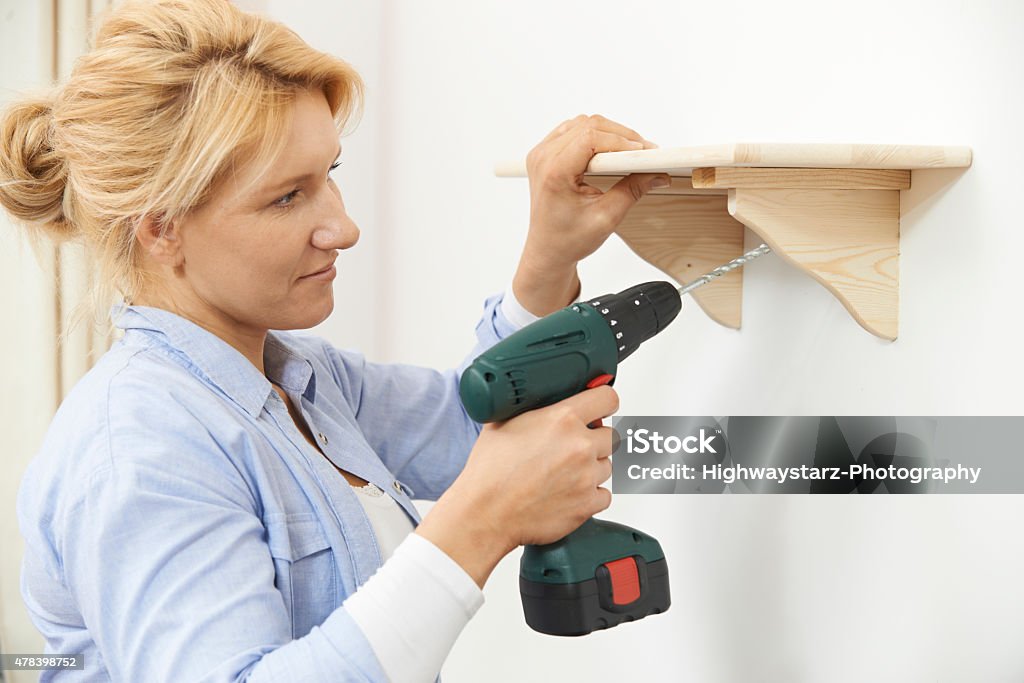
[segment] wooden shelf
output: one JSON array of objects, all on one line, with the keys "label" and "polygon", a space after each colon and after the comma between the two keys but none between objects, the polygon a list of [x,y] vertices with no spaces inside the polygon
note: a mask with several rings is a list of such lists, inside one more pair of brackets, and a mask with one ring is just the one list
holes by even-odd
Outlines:
[{"label": "wooden shelf", "polygon": [[[834,294],[860,325],[880,338],[895,340],[898,329],[900,191],[911,187],[911,170],[970,167],[973,152],[967,147],[845,144],[750,144],[746,143],[595,154],[584,177],[586,182],[605,191],[626,174],[660,172],[672,175],[672,186],[649,193],[628,213],[616,232],[635,253],[682,284],[744,253],[744,226],[752,230],[781,257],[814,278]],[[711,318],[728,327],[741,327],[742,269],[738,269],[691,293],[698,304]],[[525,162],[498,164],[497,176],[526,177]]]}]

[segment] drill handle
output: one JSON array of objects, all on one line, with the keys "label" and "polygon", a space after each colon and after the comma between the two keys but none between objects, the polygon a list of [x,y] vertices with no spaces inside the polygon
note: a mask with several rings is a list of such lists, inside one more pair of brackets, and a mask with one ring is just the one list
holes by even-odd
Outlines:
[{"label": "drill handle", "polygon": [[552,404],[582,391],[590,386],[590,382],[603,375],[615,376],[618,364],[636,350],[640,344],[661,331],[674,320],[681,308],[681,301],[677,290],[670,282],[656,281],[635,286],[616,294],[608,294],[584,303],[577,303],[545,317],[519,330],[480,355],[463,374],[460,383],[460,396],[469,416],[480,423],[505,420],[528,410]]},{"label": "drill handle", "polygon": [[460,397],[469,417],[481,423],[505,420],[529,410],[549,405],[585,390],[589,381],[602,375],[615,375],[617,368],[617,344],[609,325],[590,304],[578,303],[551,314],[517,331],[482,354],[464,371],[460,381]]}]

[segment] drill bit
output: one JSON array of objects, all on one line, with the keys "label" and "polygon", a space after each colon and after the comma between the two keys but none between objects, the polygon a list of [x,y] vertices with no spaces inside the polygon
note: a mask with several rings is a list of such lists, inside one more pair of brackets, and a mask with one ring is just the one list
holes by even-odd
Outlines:
[{"label": "drill bit", "polygon": [[678,289],[680,296],[689,292],[739,267],[744,265],[750,261],[770,252],[772,250],[765,244],[761,244],[760,246],[725,264],[709,272],[693,281]]}]

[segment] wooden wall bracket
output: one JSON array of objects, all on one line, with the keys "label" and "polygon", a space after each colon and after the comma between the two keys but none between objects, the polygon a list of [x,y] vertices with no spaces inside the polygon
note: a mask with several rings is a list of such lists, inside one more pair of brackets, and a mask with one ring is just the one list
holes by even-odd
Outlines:
[{"label": "wooden wall bracket", "polygon": [[[864,329],[884,339],[895,340],[898,331],[899,303],[900,192],[911,187],[911,169],[970,166],[970,148],[878,145],[760,145],[745,144],[598,154],[593,158],[583,181],[605,191],[629,172],[668,172],[672,177],[672,186],[649,193],[628,213],[616,232],[635,253],[682,284],[744,253],[744,226],[750,229],[778,255],[818,281],[834,295]],[[742,269],[738,269],[691,293],[698,304],[712,319],[727,327],[740,328],[742,309]],[[498,175],[525,176],[525,165],[499,165]]]}]

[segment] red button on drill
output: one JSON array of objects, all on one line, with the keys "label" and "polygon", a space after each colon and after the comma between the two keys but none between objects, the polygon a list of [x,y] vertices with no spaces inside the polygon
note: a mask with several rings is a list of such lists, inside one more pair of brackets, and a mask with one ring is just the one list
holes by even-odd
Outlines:
[{"label": "red button on drill", "polygon": [[[614,379],[614,376],[610,374],[602,374],[589,381],[586,386],[589,389],[608,384]],[[603,420],[599,419],[587,425],[591,428],[598,428],[603,426]]]},{"label": "red button on drill", "polygon": [[639,599],[641,592],[637,566],[633,556],[620,559],[603,564],[608,570],[610,575],[612,588],[612,602],[617,605],[627,605]]}]

